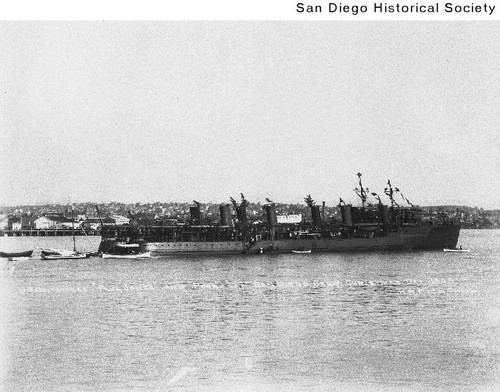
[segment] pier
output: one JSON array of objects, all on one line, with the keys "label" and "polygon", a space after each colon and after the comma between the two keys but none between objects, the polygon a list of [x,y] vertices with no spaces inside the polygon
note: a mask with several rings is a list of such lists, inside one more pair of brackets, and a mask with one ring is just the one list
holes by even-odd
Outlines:
[{"label": "pier", "polygon": [[[37,236],[47,237],[58,236],[72,236],[73,234],[72,229],[28,229],[26,230],[0,230],[0,236],[7,237],[14,237]],[[74,229],[74,236],[99,236],[101,232],[94,230],[90,230]]]}]

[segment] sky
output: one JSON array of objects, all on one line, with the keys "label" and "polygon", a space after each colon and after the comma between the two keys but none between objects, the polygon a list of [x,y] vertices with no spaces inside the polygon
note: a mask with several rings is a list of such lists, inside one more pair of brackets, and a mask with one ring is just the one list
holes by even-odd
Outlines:
[{"label": "sky", "polygon": [[237,198],[242,191],[250,202],[263,202],[266,197],[281,203],[302,202],[305,194],[334,206],[340,198],[356,203],[357,172],[362,172],[363,185],[382,195],[388,179],[415,205],[456,204],[500,209],[500,24],[493,22],[276,22],[256,21],[234,22],[45,22],[0,22],[0,205],[78,202],[164,202],[173,201],[228,202],[230,196]]}]

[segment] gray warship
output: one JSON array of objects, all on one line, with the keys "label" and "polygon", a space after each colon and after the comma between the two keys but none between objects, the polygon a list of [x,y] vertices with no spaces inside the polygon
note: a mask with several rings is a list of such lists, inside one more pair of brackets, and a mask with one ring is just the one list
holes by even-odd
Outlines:
[{"label": "gray warship", "polygon": [[219,205],[220,219],[210,224],[202,224],[200,203],[196,202],[190,209],[190,219],[187,223],[140,226],[132,215],[128,225],[102,227],[102,238],[99,248],[100,253],[113,253],[117,246],[129,243],[138,244],[137,252],[149,252],[153,255],[186,254],[229,254],[292,253],[418,250],[442,250],[446,248],[452,249],[456,247],[460,231],[460,222],[443,214],[436,219],[424,219],[422,208],[412,204],[400,193],[407,206],[400,206],[395,200],[395,193],[399,192],[399,188],[393,188],[390,182],[384,192],[390,200],[390,205],[383,204],[379,195],[371,193],[378,203],[368,204],[369,190],[363,187],[361,180],[361,173],[358,173],[359,186],[354,190],[361,200],[361,206],[346,204],[340,199],[339,205],[341,221],[333,222],[326,220],[319,207],[309,195],[304,199],[310,210],[311,219],[303,219],[297,222],[278,222],[275,203],[269,201],[263,206],[265,219],[252,222],[247,215],[248,202],[242,194],[240,204],[231,198],[234,214],[229,203]]}]

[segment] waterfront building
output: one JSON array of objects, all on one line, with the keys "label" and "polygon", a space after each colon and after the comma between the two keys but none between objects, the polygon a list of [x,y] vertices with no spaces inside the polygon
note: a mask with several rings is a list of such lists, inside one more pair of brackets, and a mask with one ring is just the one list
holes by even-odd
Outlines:
[{"label": "waterfront building", "polygon": [[8,228],[8,220],[9,220],[7,216],[1,215],[0,218],[0,230],[7,230]]},{"label": "waterfront building", "polygon": [[76,228],[79,226],[80,222],[73,222],[70,218],[66,218],[63,214],[57,214],[53,215],[46,215],[39,218],[34,221],[34,229],[70,229],[74,226]]}]

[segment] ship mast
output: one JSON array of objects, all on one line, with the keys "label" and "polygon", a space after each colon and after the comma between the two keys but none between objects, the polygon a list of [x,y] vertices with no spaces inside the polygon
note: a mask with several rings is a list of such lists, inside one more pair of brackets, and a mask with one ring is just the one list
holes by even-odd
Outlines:
[{"label": "ship mast", "polygon": [[402,193],[399,188],[395,188],[395,191],[400,194],[400,195],[403,199],[409,206],[414,207],[414,206]]},{"label": "ship mast", "polygon": [[76,243],[75,236],[74,219],[74,210],[72,205],[70,206],[71,210],[72,228],[73,246],[74,244],[73,251],[76,252]]},{"label": "ship mast", "polygon": [[101,212],[97,204],[95,205],[95,209],[98,215],[100,221],[101,227],[102,230],[103,226],[103,222]]},{"label": "ship mast", "polygon": [[369,189],[363,187],[361,179],[362,173],[358,172],[357,174],[359,183],[359,188],[355,188],[354,190],[358,197],[360,197],[360,198],[362,202],[362,207],[364,210],[367,199],[367,192],[369,192]]},{"label": "ship mast", "polygon": [[377,193],[373,192],[370,194],[375,197],[378,201],[378,204],[381,205],[382,203],[380,196]]},{"label": "ship mast", "polygon": [[394,197],[394,191],[391,184],[390,180],[389,179],[387,183],[388,185],[389,186],[384,189],[384,193],[388,196],[391,202],[391,208],[394,208],[394,206],[399,207],[399,205],[395,202]]}]

